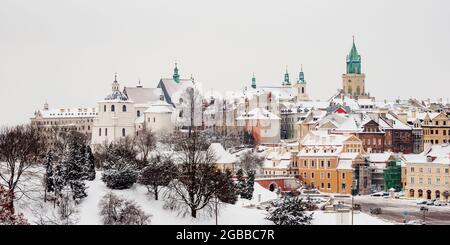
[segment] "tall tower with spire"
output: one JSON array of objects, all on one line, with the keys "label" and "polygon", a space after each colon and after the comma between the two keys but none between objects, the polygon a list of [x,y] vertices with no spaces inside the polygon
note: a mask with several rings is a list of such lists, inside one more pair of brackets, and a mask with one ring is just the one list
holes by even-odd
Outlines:
[{"label": "tall tower with spire", "polygon": [[303,66],[301,66],[301,71],[300,69],[299,77],[296,84],[294,84],[294,87],[297,91],[297,101],[305,101],[309,100],[309,97],[307,93],[306,92],[306,82],[304,77]]},{"label": "tall tower with spire", "polygon": [[179,83],[180,81],[180,76],[178,72],[177,62],[175,62],[175,66],[174,70],[173,79],[176,83]]},{"label": "tall tower with spire", "polygon": [[255,75],[253,72],[251,87],[254,89],[256,89],[256,80]]},{"label": "tall tower with spire", "polygon": [[282,85],[286,86],[290,86],[291,85],[289,77],[288,69],[286,66],[286,71],[284,75],[284,80],[282,84]]},{"label": "tall tower with spire", "polygon": [[346,73],[342,75],[343,82],[342,85],[342,94],[355,99],[362,98],[369,98],[368,94],[366,94],[365,89],[365,74],[361,72],[361,57],[358,52],[356,46],[354,36],[353,41],[352,47],[349,53],[346,58]]}]

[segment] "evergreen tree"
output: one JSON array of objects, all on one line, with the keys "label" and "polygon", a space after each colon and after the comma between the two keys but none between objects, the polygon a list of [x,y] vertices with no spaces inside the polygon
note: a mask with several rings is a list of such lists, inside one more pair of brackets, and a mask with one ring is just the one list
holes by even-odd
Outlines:
[{"label": "evergreen tree", "polygon": [[47,193],[50,192],[54,192],[54,181],[53,162],[53,155],[52,151],[49,151],[47,157],[46,168],[46,172],[44,176],[45,192],[45,196],[44,198],[46,201],[47,197]]},{"label": "evergreen tree", "polygon": [[93,181],[94,180],[96,176],[95,167],[95,158],[90,146],[88,144],[86,147],[86,153],[85,157],[87,168],[87,179],[91,181]]},{"label": "evergreen tree", "polygon": [[244,190],[246,186],[245,180],[243,176],[243,170],[241,169],[239,169],[236,174],[237,178],[237,182],[236,186],[237,194],[244,198]]},{"label": "evergreen tree", "polygon": [[253,170],[248,172],[248,178],[243,191],[243,195],[242,197],[246,199],[251,200],[253,196],[254,189],[254,185],[255,173]]},{"label": "evergreen tree", "polygon": [[278,200],[272,203],[274,207],[270,210],[268,215],[265,219],[272,221],[277,225],[307,225],[311,224],[312,218],[312,212],[310,215],[306,212],[308,208],[308,202],[301,199],[297,197],[285,197],[284,199]]},{"label": "evergreen tree", "polygon": [[87,196],[86,191],[85,193],[86,188],[85,184],[83,180],[85,174],[84,167],[85,165],[84,146],[74,141],[70,146],[69,156],[65,164],[65,171],[66,169],[65,176],[66,182],[72,190],[74,200],[83,198]]},{"label": "evergreen tree", "polygon": [[223,176],[219,178],[221,188],[220,189],[217,196],[221,202],[232,204],[235,204],[237,200],[237,196],[238,194],[236,188],[236,186],[232,178],[232,172],[228,169],[226,169],[225,173],[219,173]]},{"label": "evergreen tree", "polygon": [[[65,166],[63,163],[59,163],[57,164],[56,164],[53,176],[53,182],[55,195],[58,199],[61,196],[62,192],[62,191],[66,185],[65,170]],[[56,204],[56,200],[55,198],[54,207]]]}]

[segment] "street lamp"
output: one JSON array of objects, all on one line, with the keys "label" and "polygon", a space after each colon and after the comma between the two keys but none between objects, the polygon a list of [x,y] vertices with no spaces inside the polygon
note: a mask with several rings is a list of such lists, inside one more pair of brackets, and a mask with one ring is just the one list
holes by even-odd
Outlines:
[{"label": "street lamp", "polygon": [[426,213],[428,212],[428,208],[423,206],[420,208],[420,212],[421,210],[423,214],[423,223],[425,226],[426,222],[425,224]]}]

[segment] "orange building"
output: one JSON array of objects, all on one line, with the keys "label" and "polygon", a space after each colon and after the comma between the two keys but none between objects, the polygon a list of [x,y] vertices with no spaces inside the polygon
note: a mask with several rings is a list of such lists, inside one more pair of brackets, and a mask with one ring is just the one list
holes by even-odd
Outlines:
[{"label": "orange building", "polygon": [[296,156],[296,161],[293,161],[298,169],[298,173],[300,178],[307,187],[316,188],[321,192],[336,193],[351,194],[354,180],[353,171],[354,167],[361,159],[361,154],[363,150],[362,142],[355,135],[331,135],[324,131],[312,131],[299,143],[299,150]]}]

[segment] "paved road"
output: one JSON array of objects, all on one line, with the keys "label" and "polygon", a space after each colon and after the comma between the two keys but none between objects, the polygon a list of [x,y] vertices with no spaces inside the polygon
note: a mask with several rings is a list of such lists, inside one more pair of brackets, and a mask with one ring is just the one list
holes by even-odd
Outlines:
[{"label": "paved road", "polygon": [[[360,204],[363,212],[370,214],[370,208],[375,208],[380,207],[382,210],[382,214],[377,215],[379,218],[396,223],[403,223],[405,217],[403,212],[407,211],[406,221],[417,220],[423,220],[423,214],[420,210],[420,207],[425,205],[417,205],[414,200],[402,200],[379,197],[361,196],[356,196],[354,199],[354,203]],[[426,206],[429,210],[425,217],[426,224],[439,225],[450,225],[450,206],[444,206],[440,207],[434,206]],[[341,200],[347,203],[351,202],[351,198],[340,198],[336,200]]]}]

